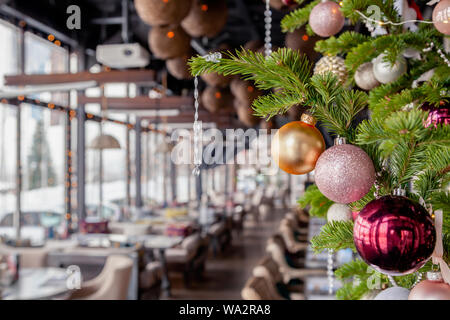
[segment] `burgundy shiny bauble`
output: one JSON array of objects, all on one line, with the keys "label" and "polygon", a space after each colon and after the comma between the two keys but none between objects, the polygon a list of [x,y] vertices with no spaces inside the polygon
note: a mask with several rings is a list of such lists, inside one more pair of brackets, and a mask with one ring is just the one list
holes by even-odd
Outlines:
[{"label": "burgundy shiny bauble", "polygon": [[445,125],[450,124],[450,108],[448,104],[444,104],[440,107],[436,107],[428,103],[424,103],[421,107],[421,109],[425,111],[429,111],[429,113],[427,119],[424,124],[425,127],[433,126],[436,127],[440,124]]},{"label": "burgundy shiny bauble", "polygon": [[282,3],[287,6],[291,6],[297,3],[296,2],[295,0],[282,0]]},{"label": "burgundy shiny bauble", "polygon": [[436,232],[432,219],[427,211],[418,203],[401,196],[384,196],[369,203],[362,209],[356,218],[354,225],[354,242],[357,250],[363,260],[379,272],[393,276],[404,275],[414,272],[424,265],[431,255],[434,249],[436,240]]}]

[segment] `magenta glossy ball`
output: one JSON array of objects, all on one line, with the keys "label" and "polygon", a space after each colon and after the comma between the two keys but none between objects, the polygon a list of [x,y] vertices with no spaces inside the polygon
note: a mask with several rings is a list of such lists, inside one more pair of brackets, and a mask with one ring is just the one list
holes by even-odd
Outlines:
[{"label": "magenta glossy ball", "polygon": [[436,107],[428,103],[424,103],[421,107],[421,109],[425,111],[429,111],[428,117],[427,118],[424,124],[426,128],[432,126],[436,127],[441,124],[442,125],[446,125],[450,124],[450,107],[448,103],[438,107]]},{"label": "magenta glossy ball", "polygon": [[422,267],[430,257],[434,249],[436,240],[436,232],[432,219],[426,209],[416,202],[402,196],[385,196],[368,203],[360,212],[356,218],[354,225],[354,242],[357,250],[363,260],[378,271],[393,276],[410,274]]},{"label": "magenta glossy ball", "polygon": [[315,182],[322,194],[332,201],[340,203],[350,203],[359,200],[368,193],[375,180],[375,171],[372,160],[361,148],[348,144],[334,146],[323,152],[316,163],[315,172]]}]

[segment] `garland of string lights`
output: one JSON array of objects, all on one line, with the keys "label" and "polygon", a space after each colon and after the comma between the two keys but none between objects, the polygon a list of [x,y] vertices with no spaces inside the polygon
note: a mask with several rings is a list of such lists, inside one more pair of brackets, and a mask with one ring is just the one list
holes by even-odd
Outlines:
[{"label": "garland of string lights", "polygon": [[[360,11],[359,10],[355,10],[355,12],[368,22],[372,22],[377,24],[380,26],[388,25],[399,26],[410,23],[418,23],[431,24],[435,23],[433,21],[423,20],[417,20],[415,19],[411,20],[407,20],[399,22],[394,22],[389,20],[385,21],[373,19],[365,15]],[[439,55],[444,62],[450,67],[450,61],[442,51],[440,48],[436,48],[436,50]],[[431,49],[435,48],[435,44],[433,42],[429,43],[427,47],[422,50],[423,52],[427,52],[433,50]]]}]

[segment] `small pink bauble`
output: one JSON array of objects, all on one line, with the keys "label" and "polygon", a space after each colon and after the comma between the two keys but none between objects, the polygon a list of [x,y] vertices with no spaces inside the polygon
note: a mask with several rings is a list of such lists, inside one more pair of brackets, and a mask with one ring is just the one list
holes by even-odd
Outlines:
[{"label": "small pink bauble", "polygon": [[441,0],[435,7],[433,11],[432,17],[433,23],[436,29],[440,32],[446,35],[450,35],[450,0]]},{"label": "small pink bauble", "polygon": [[449,103],[445,104],[444,101],[441,106],[437,107],[434,106],[428,103],[424,103],[421,107],[421,110],[428,111],[429,111],[429,114],[424,124],[425,128],[426,127],[434,126],[436,128],[439,124],[446,125],[450,124],[450,105]]},{"label": "small pink bauble", "polygon": [[343,28],[345,19],[343,15],[340,10],[340,6],[334,2],[330,1],[326,1],[318,4],[312,9],[309,18],[309,24],[313,31],[318,35],[324,37],[329,37],[334,35],[338,33]]},{"label": "small pink bauble", "polygon": [[348,144],[334,145],[321,154],[316,164],[315,171],[315,182],[322,194],[332,201],[340,203],[350,203],[359,200],[368,193],[375,180],[375,170],[371,159],[361,148]]},{"label": "small pink bauble", "polygon": [[413,288],[410,293],[408,300],[450,300],[450,286],[441,279],[433,280],[429,279],[422,281]]},{"label": "small pink bauble", "polygon": [[352,218],[354,222],[357,217],[359,213],[359,211],[353,211],[352,214]]}]

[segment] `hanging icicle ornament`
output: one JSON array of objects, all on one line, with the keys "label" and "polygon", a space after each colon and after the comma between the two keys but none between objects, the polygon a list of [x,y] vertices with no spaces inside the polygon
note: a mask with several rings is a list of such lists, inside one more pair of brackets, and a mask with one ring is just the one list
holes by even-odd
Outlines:
[{"label": "hanging icicle ornament", "polygon": [[333,256],[334,252],[333,249],[328,249],[327,263],[327,267],[328,287],[328,294],[331,295],[333,294],[334,286],[334,282],[333,263]]},{"label": "hanging icicle ornament", "polygon": [[272,18],[272,13],[270,7],[270,0],[266,0],[266,5],[264,13],[265,19],[264,17],[265,27],[264,52],[266,57],[270,56],[272,52],[271,36]]},{"label": "hanging icicle ornament", "polygon": [[[194,106],[195,110],[194,117],[193,131],[194,137],[193,136],[194,152],[194,168],[192,172],[193,175],[198,176],[200,175],[200,167],[202,163],[202,122],[198,120],[199,97],[198,86],[198,76],[196,75],[194,79]],[[222,57],[221,52],[215,52],[203,56],[204,60],[211,62],[218,63]]]}]

